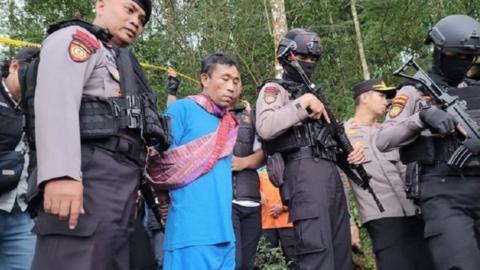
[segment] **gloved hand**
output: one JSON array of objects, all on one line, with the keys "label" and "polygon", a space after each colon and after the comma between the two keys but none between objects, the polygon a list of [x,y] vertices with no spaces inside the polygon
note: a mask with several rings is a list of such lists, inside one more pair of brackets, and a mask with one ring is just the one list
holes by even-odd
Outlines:
[{"label": "gloved hand", "polygon": [[176,96],[178,88],[180,84],[180,80],[178,77],[175,69],[171,67],[168,67],[167,70],[168,75],[166,83],[166,88],[167,94],[171,95]]},{"label": "gloved hand", "polygon": [[176,96],[178,88],[180,84],[180,80],[176,77],[168,76],[167,80],[167,84],[166,89],[168,94]]},{"label": "gloved hand", "polygon": [[455,117],[448,113],[434,106],[426,107],[421,110],[419,116],[420,116],[420,120],[426,124],[432,132],[437,134],[444,135],[452,134],[455,130],[457,123]]}]

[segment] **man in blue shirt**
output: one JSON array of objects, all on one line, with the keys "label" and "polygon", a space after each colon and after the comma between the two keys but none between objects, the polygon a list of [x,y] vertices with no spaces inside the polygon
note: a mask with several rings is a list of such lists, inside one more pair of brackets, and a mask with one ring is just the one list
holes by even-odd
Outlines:
[{"label": "man in blue shirt", "polygon": [[[209,140],[213,145],[203,153],[197,151],[182,159],[191,159],[195,164],[186,167],[196,167],[190,172],[181,177],[191,179],[186,183],[170,188],[171,203],[167,219],[164,243],[164,269],[180,269],[184,270],[193,269],[233,269],[235,264],[235,239],[232,223],[232,173],[231,169],[233,145],[235,141],[236,122],[227,110],[239,96],[241,91],[241,80],[236,61],[224,54],[217,53],[207,57],[202,61],[201,74],[201,83],[203,91],[200,95],[188,97],[177,101],[170,106],[165,113],[171,117],[173,138],[172,151],[190,145],[197,149],[206,144],[203,139]],[[174,162],[172,166],[179,166],[179,162]],[[151,176],[155,185],[155,175]],[[195,143],[199,143],[197,148]]]}]

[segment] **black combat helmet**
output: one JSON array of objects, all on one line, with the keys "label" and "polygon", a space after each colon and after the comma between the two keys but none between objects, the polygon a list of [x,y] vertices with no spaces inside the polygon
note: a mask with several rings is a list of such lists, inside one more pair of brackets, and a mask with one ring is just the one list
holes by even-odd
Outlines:
[{"label": "black combat helmet", "polygon": [[306,29],[300,28],[296,28],[288,32],[281,40],[277,50],[277,58],[288,58],[288,53],[292,52],[296,54],[300,54],[311,55],[319,58],[322,52],[322,46],[319,38],[316,33]]},{"label": "black combat helmet", "polygon": [[480,23],[471,17],[466,15],[450,15],[440,20],[429,32],[425,41],[427,44],[432,43],[441,49],[446,48],[450,49],[455,52],[462,54],[480,54]]},{"label": "black combat helmet", "polygon": [[426,39],[427,44],[432,43],[434,46],[432,67],[431,72],[439,76],[437,83],[444,84],[455,87],[464,80],[466,74],[470,67],[475,56],[480,54],[480,23],[474,19],[466,15],[450,15],[440,20],[429,32]]},{"label": "black combat helmet", "polygon": [[[277,57],[282,65],[284,70],[283,78],[302,83],[304,82],[299,70],[300,68],[306,76],[310,79],[314,72],[319,58],[320,58],[322,51],[322,46],[319,38],[317,34],[309,30],[300,28],[296,28],[288,32],[281,40],[277,50]],[[287,57],[292,53],[296,55],[300,54],[312,56],[316,59],[314,63],[301,61],[298,61],[298,65],[292,65],[292,63]]]}]

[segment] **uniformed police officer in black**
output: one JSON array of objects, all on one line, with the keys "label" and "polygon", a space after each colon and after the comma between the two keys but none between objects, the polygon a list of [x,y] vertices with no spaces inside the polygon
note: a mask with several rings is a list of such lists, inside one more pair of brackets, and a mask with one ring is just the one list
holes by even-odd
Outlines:
[{"label": "uniformed police officer in black", "polygon": [[[462,169],[448,165],[447,162],[452,154],[460,145],[457,135],[463,131],[457,124],[455,117],[440,108],[421,92],[422,86],[408,81],[397,93],[384,124],[379,131],[376,141],[379,150],[386,151],[400,146],[401,161],[414,168],[409,179],[420,179],[420,192],[419,201],[425,222],[425,236],[428,240],[436,269],[441,270],[453,269],[472,270],[480,269],[480,161],[478,156],[473,156]],[[480,23],[471,17],[464,15],[451,15],[442,19],[429,31],[426,42],[433,45],[433,57],[432,66],[428,73],[435,83],[446,90],[451,95],[458,96],[467,102],[469,115],[479,123],[480,117],[480,90],[477,86],[457,88],[464,78],[471,65],[474,58],[480,56]]]},{"label": "uniformed police officer in black", "polygon": [[[288,204],[290,219],[294,224],[297,239],[296,248],[296,260],[300,269],[344,270],[352,268],[350,230],[346,199],[341,180],[335,164],[336,153],[331,144],[319,144],[317,140],[319,133],[311,131],[311,121],[330,121],[324,109],[324,104],[312,94],[306,92],[306,86],[299,72],[298,66],[293,64],[294,61],[299,64],[307,76],[311,79],[322,52],[322,48],[317,34],[305,29],[293,29],[287,33],[280,43],[277,54],[284,70],[281,80],[269,80],[261,88],[256,106],[256,126],[258,134],[264,141],[264,148],[267,154],[280,153],[285,162],[284,183],[281,189],[282,200]],[[354,151],[349,156],[348,161],[352,163],[361,163],[364,159],[363,148],[357,144]],[[324,126],[316,131],[322,131]]]},{"label": "uniformed police officer in black", "polygon": [[37,152],[37,185],[43,192],[43,202],[33,230],[38,238],[32,269],[44,270],[129,269],[129,236],[132,229],[137,191],[144,168],[147,144],[167,147],[168,135],[164,131],[161,117],[157,112],[156,99],[147,82],[136,58],[126,47],[134,43],[142,33],[151,13],[151,2],[147,0],[96,0],[94,25],[79,21],[64,22],[53,26],[48,30],[50,34],[42,44],[34,100],[35,145]]},{"label": "uniformed police officer in black", "polygon": [[232,167],[233,173],[233,203],[232,207],[233,223],[236,241],[236,261],[235,269],[244,270],[250,270],[254,268],[256,254],[258,243],[262,233],[261,219],[260,190],[259,176],[256,170],[264,163],[264,153],[261,148],[261,145],[256,134],[254,112],[251,108],[249,102],[242,100],[238,105],[231,109],[231,111],[239,124],[239,129],[236,142],[233,151]]}]

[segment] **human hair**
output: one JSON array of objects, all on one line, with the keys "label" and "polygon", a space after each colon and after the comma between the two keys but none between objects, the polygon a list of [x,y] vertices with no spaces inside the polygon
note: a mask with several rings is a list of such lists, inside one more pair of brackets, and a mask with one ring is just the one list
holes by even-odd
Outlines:
[{"label": "human hair", "polygon": [[39,54],[40,50],[36,48],[25,48],[21,50],[15,55],[15,57],[10,60],[5,60],[0,62],[0,74],[2,78],[7,78],[9,74],[9,71],[12,60],[16,60],[16,61],[20,66],[26,63],[28,63],[33,59]]},{"label": "human hair", "polygon": [[238,70],[238,65],[236,61],[230,56],[224,53],[213,53],[204,58],[201,63],[201,69],[200,74],[206,74],[209,76],[212,74],[216,66],[217,65],[221,64],[222,65],[235,66]]},{"label": "human hair", "polygon": [[363,94],[358,95],[356,98],[355,96],[354,103],[355,107],[358,107],[360,103],[360,96]]},{"label": "human hair", "polygon": [[0,72],[1,78],[5,78],[8,77],[9,73],[10,61],[8,60],[3,60],[1,61],[0,62]]}]

